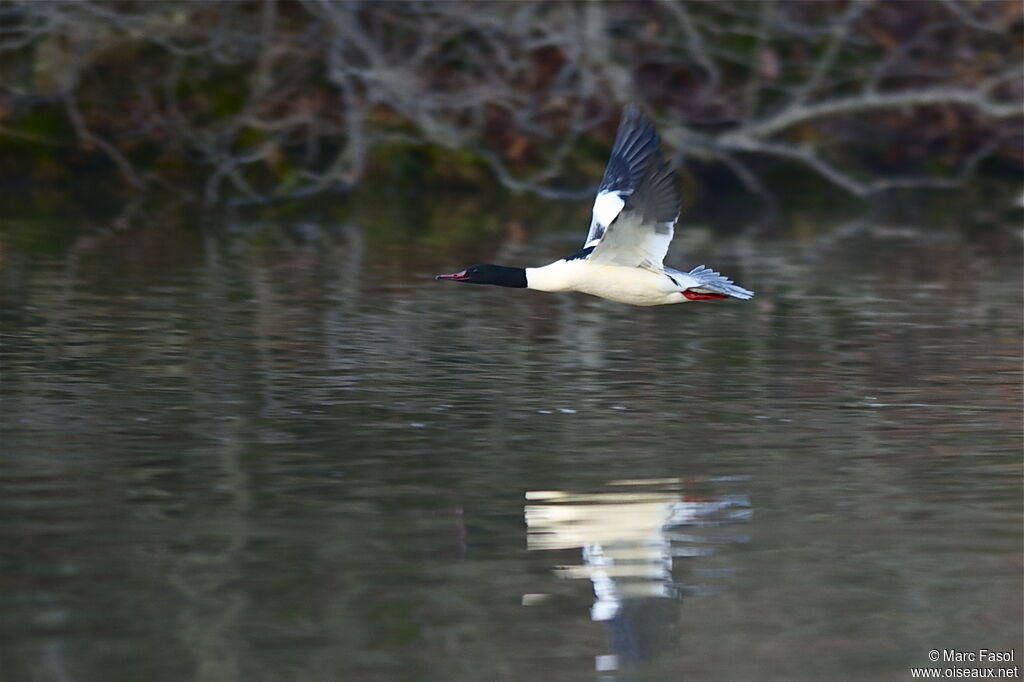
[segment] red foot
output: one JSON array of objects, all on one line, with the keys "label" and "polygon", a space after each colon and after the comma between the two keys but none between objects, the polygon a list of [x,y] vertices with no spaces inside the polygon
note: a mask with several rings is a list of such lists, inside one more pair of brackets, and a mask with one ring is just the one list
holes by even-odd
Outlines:
[{"label": "red foot", "polygon": [[702,293],[689,290],[685,290],[681,292],[688,300],[700,300],[723,299],[728,298],[728,295],[713,293]]}]

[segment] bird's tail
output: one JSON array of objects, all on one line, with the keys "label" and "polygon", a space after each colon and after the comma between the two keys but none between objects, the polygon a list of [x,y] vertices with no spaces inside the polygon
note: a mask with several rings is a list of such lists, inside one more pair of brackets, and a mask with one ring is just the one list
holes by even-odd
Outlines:
[{"label": "bird's tail", "polygon": [[712,293],[723,294],[730,297],[746,300],[751,298],[755,293],[737,285],[729,278],[707,267],[700,265],[685,273],[700,283],[697,287],[689,287],[691,291],[702,293]]}]

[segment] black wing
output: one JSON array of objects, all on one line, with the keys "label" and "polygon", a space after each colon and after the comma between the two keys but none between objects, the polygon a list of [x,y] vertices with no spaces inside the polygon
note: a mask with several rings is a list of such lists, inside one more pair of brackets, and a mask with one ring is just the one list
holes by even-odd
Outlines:
[{"label": "black wing", "polygon": [[660,150],[660,140],[652,125],[636,105],[628,105],[623,114],[605,172],[595,198],[592,221],[584,244],[584,248],[596,245],[604,235],[606,230],[622,209],[626,201],[639,186],[651,168],[662,165],[662,156]]}]

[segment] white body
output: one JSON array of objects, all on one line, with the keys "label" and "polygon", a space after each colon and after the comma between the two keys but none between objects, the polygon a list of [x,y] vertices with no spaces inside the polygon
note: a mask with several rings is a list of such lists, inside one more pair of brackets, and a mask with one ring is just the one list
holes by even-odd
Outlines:
[{"label": "white body", "polygon": [[546,292],[575,291],[633,305],[648,306],[686,302],[690,300],[681,293],[684,289],[701,286],[701,282],[683,273],[673,273],[672,278],[665,272],[660,273],[644,268],[599,264],[581,259],[567,261],[561,260],[539,268],[526,268],[527,288]]}]

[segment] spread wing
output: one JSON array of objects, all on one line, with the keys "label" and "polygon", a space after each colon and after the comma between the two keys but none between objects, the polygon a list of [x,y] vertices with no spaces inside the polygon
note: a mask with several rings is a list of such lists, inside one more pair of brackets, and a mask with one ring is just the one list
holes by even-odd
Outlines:
[{"label": "spread wing", "polygon": [[605,172],[594,201],[592,221],[583,248],[595,246],[603,237],[607,229],[623,209],[626,201],[639,186],[649,166],[656,160],[660,161],[659,139],[650,123],[635,105],[629,105],[623,113]]},{"label": "spread wing", "polygon": [[593,262],[659,270],[674,235],[674,225],[679,215],[680,203],[674,180],[674,173],[669,163],[660,161],[660,155],[657,164],[651,166],[636,189],[626,200],[622,209],[606,230],[603,237],[596,245],[589,260]]}]

